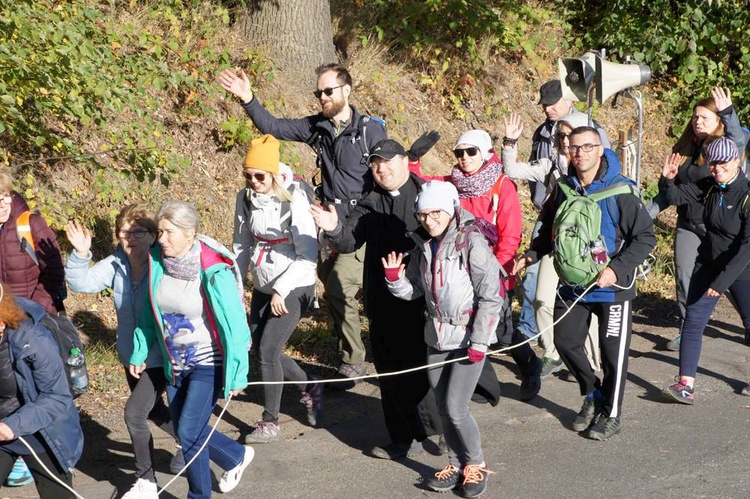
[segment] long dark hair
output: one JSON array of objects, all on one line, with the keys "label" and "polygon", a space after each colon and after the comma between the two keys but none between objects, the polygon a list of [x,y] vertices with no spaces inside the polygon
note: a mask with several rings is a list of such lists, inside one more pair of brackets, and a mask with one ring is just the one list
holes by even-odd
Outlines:
[{"label": "long dark hair", "polygon": [[699,164],[703,163],[703,155],[702,150],[703,145],[709,143],[717,138],[725,135],[725,130],[723,122],[719,121],[719,125],[705,139],[701,140],[696,136],[692,122],[692,118],[697,107],[702,107],[707,109],[718,116],[719,112],[713,97],[700,99],[693,107],[693,113],[683,132],[673,147],[672,152],[688,158],[698,157]]}]

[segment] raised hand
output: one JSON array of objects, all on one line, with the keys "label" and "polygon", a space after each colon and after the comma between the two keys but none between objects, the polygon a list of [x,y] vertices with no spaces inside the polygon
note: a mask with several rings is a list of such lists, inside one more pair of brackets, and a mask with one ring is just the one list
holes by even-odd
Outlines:
[{"label": "raised hand", "polygon": [[674,153],[669,156],[665,158],[664,165],[662,171],[662,176],[670,180],[675,178],[678,172],[679,167],[682,163],[684,159],[679,153]]},{"label": "raised hand", "polygon": [[311,212],[316,225],[321,229],[328,232],[335,230],[338,224],[338,217],[334,205],[330,204],[327,209],[317,205],[311,205]]},{"label": "raised hand", "polygon": [[523,125],[521,121],[520,114],[516,113],[512,113],[508,116],[503,118],[505,126],[505,137],[512,139],[517,139],[521,136],[523,129]]},{"label": "raised hand", "polygon": [[717,110],[720,112],[732,106],[731,95],[729,89],[725,89],[720,87],[715,87],[711,90],[711,94],[715,102]]},{"label": "raised hand", "polygon": [[69,221],[65,228],[67,237],[69,241],[79,256],[86,257],[88,254],[92,244],[92,238],[89,230],[76,221]]},{"label": "raised hand", "polygon": [[217,80],[222,87],[223,88],[237,97],[244,103],[248,102],[253,99],[253,94],[249,79],[243,70],[239,69],[238,71],[229,70],[225,70],[220,73]]},{"label": "raised hand", "polygon": [[386,279],[391,282],[397,281],[403,274],[406,265],[402,263],[404,257],[403,253],[396,253],[392,251],[385,258],[381,258],[381,261],[385,270]]}]

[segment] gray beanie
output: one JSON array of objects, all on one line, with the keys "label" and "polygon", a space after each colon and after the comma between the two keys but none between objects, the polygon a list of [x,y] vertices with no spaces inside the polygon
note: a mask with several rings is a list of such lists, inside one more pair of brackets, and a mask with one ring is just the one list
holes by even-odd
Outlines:
[{"label": "gray beanie", "polygon": [[416,201],[416,211],[431,210],[444,210],[452,217],[455,212],[455,208],[459,203],[458,193],[456,188],[452,183],[433,180],[422,185]]},{"label": "gray beanie", "polygon": [[478,148],[482,155],[483,161],[487,161],[491,157],[492,143],[489,133],[483,130],[474,129],[466,132],[461,135],[454,146],[454,150],[461,144],[467,144]]}]

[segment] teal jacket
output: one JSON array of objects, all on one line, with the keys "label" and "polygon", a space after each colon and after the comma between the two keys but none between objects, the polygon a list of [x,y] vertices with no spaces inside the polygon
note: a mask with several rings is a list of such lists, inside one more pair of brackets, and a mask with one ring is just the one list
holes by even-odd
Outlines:
[{"label": "teal jacket", "polygon": [[[250,333],[242,297],[238,289],[236,265],[229,251],[213,240],[201,236],[199,240],[201,245],[201,268],[200,277],[204,302],[207,306],[208,324],[211,332],[220,347],[223,357],[224,385],[224,397],[227,397],[230,391],[244,388],[247,384],[249,360]],[[174,383],[169,353],[164,342],[162,315],[159,306],[154,299],[159,284],[164,274],[164,269],[161,262],[161,247],[157,245],[150,251],[149,264],[149,290],[147,298],[147,306],[143,307],[138,325],[134,332],[134,350],[129,363],[140,367],[145,361],[151,345],[158,340],[161,350],[166,378],[170,383]]]}]

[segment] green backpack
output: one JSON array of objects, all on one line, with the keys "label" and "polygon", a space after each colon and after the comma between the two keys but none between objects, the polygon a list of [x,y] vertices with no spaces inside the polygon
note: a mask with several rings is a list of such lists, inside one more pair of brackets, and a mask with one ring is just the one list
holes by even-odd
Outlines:
[{"label": "green backpack", "polygon": [[[566,198],[557,209],[553,223],[553,264],[561,282],[572,287],[587,287],[596,280],[599,274],[609,263],[608,249],[601,233],[602,212],[597,202],[621,194],[631,193],[638,195],[637,188],[624,182],[619,182],[589,195],[581,195],[562,179],[558,184]],[[619,219],[619,211],[613,206],[614,212],[610,208],[610,215],[616,224]]]}]

